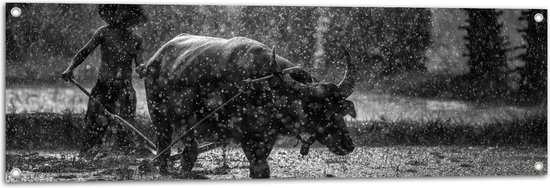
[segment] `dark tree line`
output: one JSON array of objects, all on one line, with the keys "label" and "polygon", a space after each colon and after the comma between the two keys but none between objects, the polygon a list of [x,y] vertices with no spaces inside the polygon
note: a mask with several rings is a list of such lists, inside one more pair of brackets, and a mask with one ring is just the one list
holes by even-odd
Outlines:
[{"label": "dark tree line", "polygon": [[280,54],[307,68],[317,71],[319,75],[326,75],[335,69],[341,69],[344,65],[342,61],[343,54],[342,45],[353,50],[365,78],[372,73],[375,77],[391,75],[412,70],[425,70],[424,61],[424,53],[430,45],[431,14],[428,9],[398,8],[328,8],[306,7],[244,7],[240,14],[242,29],[242,36],[248,36],[269,45],[277,46],[280,50]]},{"label": "dark tree line", "polygon": [[[506,77],[515,71],[508,66],[507,61],[511,59],[518,58],[526,64],[517,70],[521,78],[519,85],[519,91],[514,94],[520,94],[520,100],[541,100],[545,95],[547,79],[546,74],[547,43],[546,42],[547,23],[545,19],[541,23],[534,21],[535,14],[540,13],[546,18],[546,10],[527,10],[522,12],[519,20],[526,22],[526,27],[519,30],[526,44],[518,47],[510,47],[510,43],[502,34],[502,30],[503,24],[498,21],[503,12],[502,10],[486,9],[465,9],[468,16],[466,21],[467,25],[459,27],[467,32],[465,39],[468,52],[464,54],[468,59],[469,73],[461,77],[459,81],[463,82],[469,86],[469,92],[465,92],[466,98],[485,99],[489,98],[492,99],[514,96],[507,84]],[[507,57],[507,52],[517,49],[523,49],[526,51],[517,57]]]},{"label": "dark tree line", "polygon": [[[519,30],[526,43],[523,47],[526,51],[518,57],[525,62],[525,66],[518,70],[522,77],[522,81],[520,84],[520,90],[522,97],[527,98],[534,96],[544,97],[546,95],[547,79],[547,10],[536,10],[530,10],[522,11],[521,16],[519,20],[527,22],[527,26],[524,28]],[[535,22],[534,16],[539,13],[543,16],[543,20],[540,22]]]},{"label": "dark tree line", "polygon": [[283,56],[296,63],[301,64],[306,66],[310,63],[311,57],[314,52],[315,36],[317,21],[317,8],[313,7],[285,7],[263,6],[244,6],[239,14],[239,36],[245,36],[259,41],[271,47],[276,47],[278,54]]},{"label": "dark tree line", "polygon": [[467,34],[464,38],[466,42],[466,47],[468,52],[464,54],[468,58],[469,72],[466,76],[466,80],[471,86],[471,94],[477,98],[496,97],[500,97],[505,91],[506,82],[505,80],[508,67],[506,63],[507,59],[506,54],[509,43],[501,33],[503,24],[498,22],[498,18],[502,15],[502,11],[491,9],[465,9],[468,17],[466,20],[467,25],[459,28],[466,31]]},{"label": "dark tree line", "polygon": [[432,28],[431,21],[431,13],[429,9],[415,8],[361,8],[331,8],[327,10],[327,16],[330,21],[329,31],[326,35],[326,43],[328,62],[333,62],[342,57],[341,50],[337,50],[341,42],[352,47],[358,57],[359,67],[365,74],[375,77],[394,75],[407,71],[416,70],[425,71],[425,52],[431,43],[430,33]]},{"label": "dark tree line", "polygon": [[[66,57],[74,54],[92,35],[94,30],[92,28],[101,26],[101,21],[95,13],[97,8],[88,5],[48,4],[7,4],[6,10],[6,71],[8,75],[14,75],[28,79],[46,79],[52,76],[58,67],[62,66],[66,66]],[[9,10],[15,6],[20,7],[23,11],[20,17],[16,18],[9,15]],[[71,20],[65,20],[63,19],[70,16]],[[76,15],[74,10],[79,11]]]}]

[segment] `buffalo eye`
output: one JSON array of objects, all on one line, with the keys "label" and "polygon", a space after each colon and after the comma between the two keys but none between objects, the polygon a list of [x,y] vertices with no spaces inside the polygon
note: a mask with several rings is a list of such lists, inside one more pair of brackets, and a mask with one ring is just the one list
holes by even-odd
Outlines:
[{"label": "buffalo eye", "polygon": [[344,100],[339,106],[340,110],[343,114],[344,115],[349,115],[354,118],[356,118],[356,111],[353,102],[348,100]]},{"label": "buffalo eye", "polygon": [[356,118],[357,116],[357,112],[355,110],[355,105],[353,104],[354,103],[348,100],[345,100],[344,103],[344,111],[345,113],[350,115],[351,117]]}]

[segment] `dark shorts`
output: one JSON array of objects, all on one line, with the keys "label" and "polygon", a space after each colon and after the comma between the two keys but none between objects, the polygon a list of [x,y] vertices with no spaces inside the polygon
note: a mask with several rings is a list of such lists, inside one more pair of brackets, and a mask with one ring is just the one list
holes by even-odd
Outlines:
[{"label": "dark shorts", "polygon": [[[108,111],[112,113],[120,116],[126,120],[130,121],[135,118],[136,108],[136,98],[135,91],[130,81],[112,81],[108,82],[102,81],[98,81],[91,91],[91,95],[107,108]],[[87,110],[86,117],[93,116],[103,113],[99,106],[91,100],[89,100]]]},{"label": "dark shorts", "polygon": [[[136,98],[135,91],[132,85],[131,81],[112,81],[108,82],[102,81],[98,81],[92,90],[91,95],[103,105],[108,111],[121,117],[130,123],[134,122],[136,110]],[[109,128],[113,128],[117,130],[116,137],[116,144],[122,148],[127,147],[131,147],[132,143],[131,139],[130,131],[115,121],[108,118],[98,104],[89,99],[86,115],[86,127],[84,131],[84,141],[82,150],[85,151],[96,145],[100,145],[104,142],[103,138],[106,132]]]}]

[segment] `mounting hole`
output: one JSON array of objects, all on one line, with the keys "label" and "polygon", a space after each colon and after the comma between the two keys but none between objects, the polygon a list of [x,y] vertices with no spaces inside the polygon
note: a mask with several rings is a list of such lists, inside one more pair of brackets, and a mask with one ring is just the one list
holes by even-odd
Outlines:
[{"label": "mounting hole", "polygon": [[535,170],[539,171],[543,169],[544,165],[542,162],[536,162],[534,166]]},{"label": "mounting hole", "polygon": [[10,11],[11,15],[14,17],[19,17],[21,15],[22,11],[21,9],[17,7],[13,7]]},{"label": "mounting hole", "polygon": [[13,168],[10,172],[10,176],[16,179],[19,179],[21,176],[21,170],[17,168]]},{"label": "mounting hole", "polygon": [[534,19],[536,22],[542,22],[544,20],[544,16],[540,13],[536,13],[538,14],[535,14]]}]

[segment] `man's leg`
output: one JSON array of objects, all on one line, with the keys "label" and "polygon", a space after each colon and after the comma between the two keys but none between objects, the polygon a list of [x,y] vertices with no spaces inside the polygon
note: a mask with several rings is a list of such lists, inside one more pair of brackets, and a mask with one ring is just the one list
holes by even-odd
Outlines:
[{"label": "man's leg", "polygon": [[[135,125],[136,103],[136,95],[134,90],[131,84],[128,84],[122,88],[119,94],[115,103],[115,108],[117,109],[118,115],[130,123]],[[117,130],[115,146],[122,150],[129,150],[133,148],[135,144],[134,143],[135,137],[131,130],[123,125],[117,122]]]},{"label": "man's leg", "polygon": [[[86,124],[84,129],[83,136],[83,143],[81,153],[86,152],[95,146],[101,145],[103,142],[103,136],[108,127],[109,123],[108,117],[106,117],[98,104],[89,99],[85,119]],[[101,102],[106,100],[105,92],[106,93],[106,89],[102,83],[98,82],[94,87],[91,94],[92,96]]]}]

